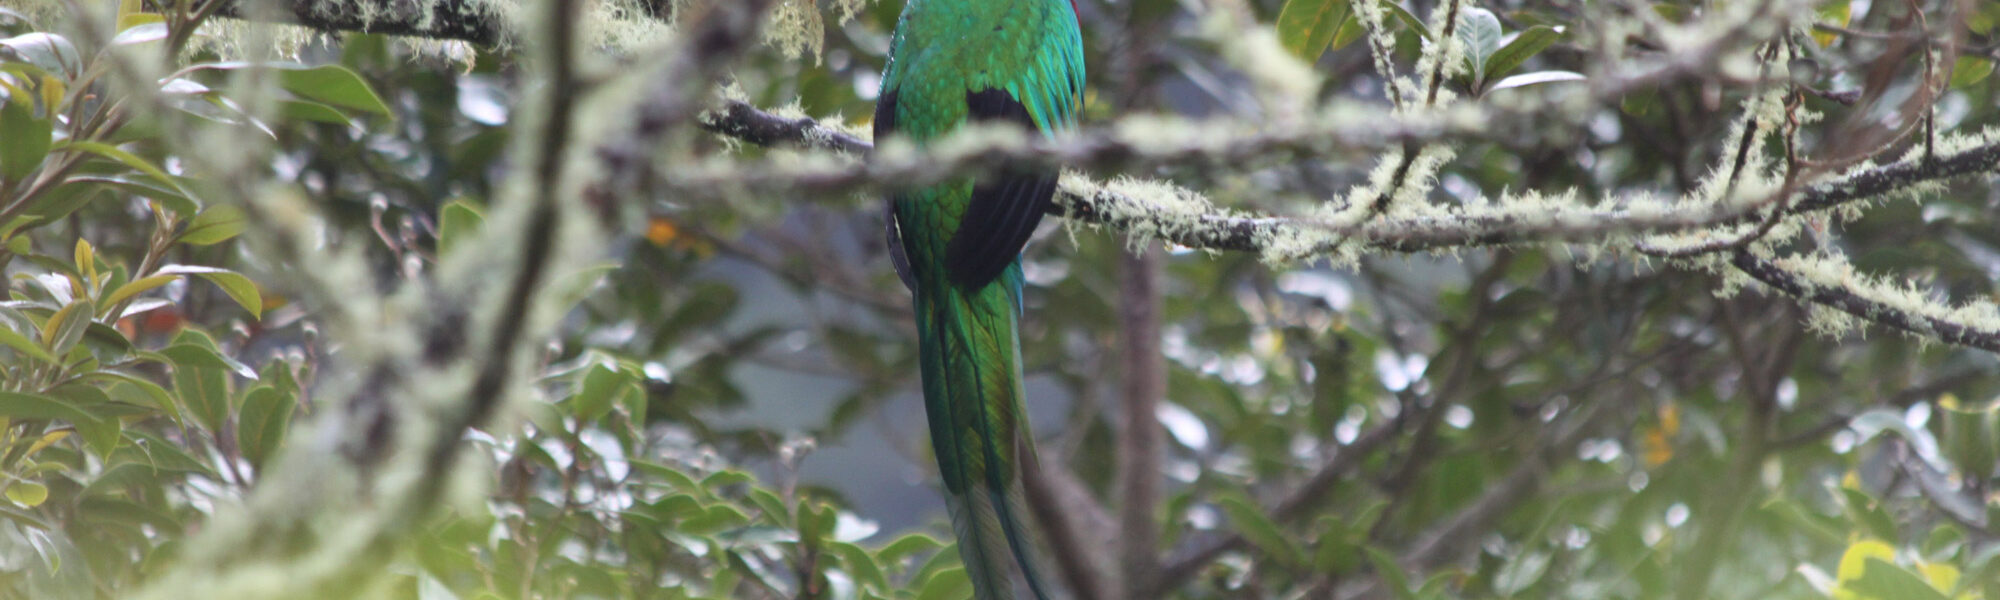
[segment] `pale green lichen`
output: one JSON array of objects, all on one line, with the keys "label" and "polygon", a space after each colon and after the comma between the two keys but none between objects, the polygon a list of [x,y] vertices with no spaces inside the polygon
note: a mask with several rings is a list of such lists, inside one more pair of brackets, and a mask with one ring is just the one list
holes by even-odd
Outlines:
[{"label": "pale green lichen", "polygon": [[[771,11],[765,33],[766,42],[789,57],[796,58],[809,54],[818,60],[823,53],[827,21],[823,10],[815,0],[781,0]],[[827,0],[838,15],[834,24],[844,23],[852,18],[872,0]]]}]

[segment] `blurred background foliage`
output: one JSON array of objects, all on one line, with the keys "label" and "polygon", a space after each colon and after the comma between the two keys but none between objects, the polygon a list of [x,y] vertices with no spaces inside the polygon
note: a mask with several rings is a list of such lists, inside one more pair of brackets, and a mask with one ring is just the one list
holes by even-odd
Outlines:
[{"label": "blurred background foliage", "polygon": [[[1023,352],[1042,460],[1082,483],[1097,513],[1155,515],[1170,597],[1441,597],[2000,598],[2000,503],[1994,496],[2000,366],[1993,355],[1889,334],[1817,337],[1793,300],[1756,293],[1716,296],[1711,276],[1533,246],[1433,256],[1369,256],[1354,270],[1264,265],[1251,256],[1167,249],[1162,285],[1167,494],[1160,506],[1124,507],[1112,485],[1118,433],[1121,236],[1049,225],[1029,249]],[[77,36],[18,6],[0,13],[0,242],[10,295],[0,306],[0,597],[110,598],[172,565],[184,538],[260,481],[259,465],[314,413],[321,364],[342,354],[268,275],[312,265],[248,252],[236,236],[260,225],[203,198],[217,183],[193,167],[178,127],[264,137],[269,175],[294,184],[324,212],[323,247],[367,253],[381,291],[412,284],[458,236],[476,230],[502,176],[524,76],[521,56],[483,51],[457,65],[378,35],[340,34],[306,46],[297,63],[252,67],[194,49],[146,108],[112,111],[131,93],[105,76],[105,44],[162,47],[183,42],[158,14],[123,10],[112,39]],[[871,201],[682,204],[665,197],[612,244],[614,259],[541,356],[540,398],[517,427],[472,436],[494,484],[487,503],[454,507],[413,534],[374,593],[406,598],[959,598],[969,593],[948,541],[923,432],[907,297],[883,257],[880,216]],[[1200,24],[1210,10],[1244,10],[1328,78],[1322,96],[1381,100],[1382,88],[1345,0],[1217,2],[1078,0],[1091,70],[1090,123],[1143,112],[1254,117],[1260,109]],[[1578,140],[1467,143],[1440,175],[1440,203],[1505,189],[1690,190],[1713,160],[1747,83],[1690,76],[1591,109]],[[1896,46],[1919,8],[1962,46],[1937,110],[1941,129],[1972,131],[2000,124],[1999,3],[1820,1],[1809,48],[1818,89],[1861,92],[1857,104],[1805,97],[1831,121],[1879,119],[1916,88],[1919,58]],[[1913,202],[1877,206],[1834,239],[1865,270],[1908,278],[1952,299],[2000,293],[2000,194],[1989,172]],[[752,104],[864,124],[901,1],[882,0],[845,19],[829,4],[818,51],[763,47],[735,68],[735,85]],[[1604,7],[1486,1],[1512,54],[1451,85],[1468,96],[1508,94],[1588,70],[1574,31]],[[1372,161],[1299,160],[1235,170],[1146,173],[1211,191],[1222,204],[1280,214],[1308,208],[1275,189],[1334,192],[1365,176]],[[284,92],[280,120],[255,120],[232,100],[229,72],[271,68]],[[1404,61],[1415,60],[1434,1],[1410,0],[1392,23]],[[1338,457],[1353,467],[1310,505],[1266,510]],[[1701,17],[1700,2],[1622,3],[1675,22]],[[1182,560],[1234,533],[1241,539],[1197,560]],[[712,152],[768,152],[710,139]]]}]

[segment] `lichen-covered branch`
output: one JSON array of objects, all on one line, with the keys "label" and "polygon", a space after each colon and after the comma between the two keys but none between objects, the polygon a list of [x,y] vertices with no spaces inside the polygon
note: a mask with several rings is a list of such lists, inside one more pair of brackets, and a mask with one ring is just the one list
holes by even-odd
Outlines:
[{"label": "lichen-covered branch", "polygon": [[[1597,242],[1627,233],[1683,231],[1751,222],[1763,201],[1743,201],[1688,207],[1650,200],[1598,208],[1566,203],[1500,203],[1479,209],[1420,216],[1391,215],[1359,224],[1344,225],[1309,217],[1246,216],[1206,206],[1191,214],[1186,204],[1166,204],[1133,194],[1130,186],[1098,184],[1081,177],[1067,177],[1049,213],[1127,231],[1142,231],[1183,246],[1212,250],[1257,252],[1297,259],[1324,254],[1351,240],[1373,249],[1408,252],[1543,242]],[[842,192],[870,187],[913,185],[1016,165],[1069,165],[1087,169],[1114,169],[1122,165],[1194,162],[1225,164],[1256,156],[1273,156],[1307,148],[1271,149],[1255,139],[1174,147],[1142,147],[1101,129],[1068,142],[1038,142],[1017,136],[976,134],[955,150],[920,155],[909,151],[878,157],[871,162],[814,161],[770,169],[733,169],[751,180],[729,182],[723,173],[712,172],[675,183],[676,189],[696,196],[770,187]],[[2000,140],[1988,135],[1981,143],[1925,161],[1919,155],[1886,165],[1869,166],[1804,187],[1786,211],[1793,215],[1837,209],[1922,184],[2000,170]],[[727,101],[700,120],[708,131],[761,145],[828,150],[855,155],[871,153],[873,145],[855,135],[802,116],[779,116],[738,101]],[[1413,124],[1410,128],[1386,127],[1375,138],[1358,132],[1345,138],[1383,143],[1424,137],[1442,130]],[[1294,132],[1263,140],[1279,146],[1305,142]],[[1317,244],[1281,249],[1273,245],[1287,240],[1316,239]],[[1145,192],[1193,194],[1170,186],[1155,186]]]},{"label": "lichen-covered branch", "polygon": [[[499,10],[500,4],[487,0],[348,0],[342,3],[319,0],[283,0],[261,3],[254,0],[224,0],[214,14],[225,17],[256,20],[284,20],[297,25],[321,31],[347,31],[410,36],[440,40],[455,40],[490,46],[512,37],[505,15]],[[267,13],[272,7],[257,4],[276,4],[278,9]]]},{"label": "lichen-covered branch", "polygon": [[1841,272],[1831,273],[1811,262],[1793,258],[1765,259],[1746,251],[1738,251],[1731,258],[1731,265],[1758,281],[1787,295],[1924,338],[2000,353],[2000,329],[1991,325],[2000,321],[2000,312],[1991,305],[1965,307],[1937,315],[1936,304],[1913,298],[1911,293],[1876,293],[1868,282],[1856,281],[1853,274]]}]

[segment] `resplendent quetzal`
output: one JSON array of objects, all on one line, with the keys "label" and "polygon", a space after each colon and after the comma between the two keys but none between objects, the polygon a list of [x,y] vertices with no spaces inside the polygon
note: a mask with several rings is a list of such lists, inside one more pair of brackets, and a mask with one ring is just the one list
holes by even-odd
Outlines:
[{"label": "resplendent quetzal", "polygon": [[[959,551],[978,600],[1014,599],[1012,572],[1019,569],[1035,598],[1048,598],[1051,592],[1037,564],[1019,484],[1019,468],[1035,460],[1024,405],[1017,322],[1021,318],[1023,277],[1018,257],[1057,189],[1056,171],[1012,171],[975,180],[967,178],[892,195],[890,241],[900,274],[914,293],[924,398],[933,449],[943,478]],[[1073,126],[1081,106],[1085,77],[1081,36],[1072,0],[907,0],[894,34],[873,127],[878,142],[898,133],[922,147],[971,121],[1010,122],[1046,134]]]}]

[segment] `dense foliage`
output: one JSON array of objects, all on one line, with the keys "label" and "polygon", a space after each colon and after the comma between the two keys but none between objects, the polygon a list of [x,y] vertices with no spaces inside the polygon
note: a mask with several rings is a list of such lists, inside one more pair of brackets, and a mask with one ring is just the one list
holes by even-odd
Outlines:
[{"label": "dense foliage", "polygon": [[[753,166],[819,166],[813,151],[694,131],[646,145],[653,172],[609,202],[586,191],[562,197],[566,225],[604,233],[551,251],[546,320],[506,309],[502,290],[538,213],[504,213],[532,179],[555,100],[537,18],[499,46],[250,25],[234,1],[124,1],[115,11],[37,0],[0,0],[0,263],[9,279],[0,342],[0,598],[186,597],[189,591],[427,598],[960,598],[969,594],[938,504],[920,416],[908,298],[884,258],[877,191],[710,197],[673,186],[671,167],[754,180]],[[1145,241],[1074,223],[1046,227],[1025,257],[1029,289],[1022,345],[1043,471],[1032,486],[1065,582],[1080,597],[1668,597],[2000,598],[2000,363],[1992,352],[1866,323],[1728,274],[1727,264],[1643,255],[1610,234],[1447,246],[1450,255],[1370,249],[1335,265]],[[1584,198],[1694,194],[1752,153],[1848,167],[1865,157],[1885,164],[2000,125],[2000,4],[1953,2],[1750,2],[1778,33],[1760,40],[1728,25],[1705,60],[1547,111],[1566,91],[1604,87],[1604,52],[1672,66],[1681,30],[1732,10],[1701,2],[1626,3],[1078,0],[1092,72],[1086,123],[1143,115],[1260,121],[1290,111],[1272,78],[1318,73],[1306,100],[1333,106],[1390,104],[1383,63],[1421,89],[1438,58],[1437,86],[1464,103],[1519,109],[1492,130],[1459,141],[1416,196],[1439,205],[1476,206],[1507,192],[1573,190]],[[1940,304],[2000,296],[2000,190],[1990,163],[1966,176],[1873,197],[1848,213],[1803,214],[1782,247],[1830,257]],[[784,0],[770,12],[766,42],[733,57],[723,97],[829,125],[866,120],[900,2]],[[1089,174],[1170,180],[1247,213],[1306,216],[1416,143],[1256,152],[1246,161],[1096,160]],[[653,85],[616,78],[674,62],[648,36],[698,20],[703,2],[616,2],[578,60],[591,91]],[[416,439],[482,401],[505,409],[440,443],[462,453],[440,473]],[[493,313],[548,326],[478,362]],[[645,130],[636,112],[575,110],[586,136]],[[489,402],[478,387],[494,363],[523,368]],[[1743,132],[1760,109],[1792,122],[1783,137]],[[617,162],[597,147],[570,147],[549,164]],[[1778,78],[1728,62],[1786,66]],[[1126,488],[1136,467],[1159,488]],[[1304,60],[1255,53],[1261,41]]]}]

